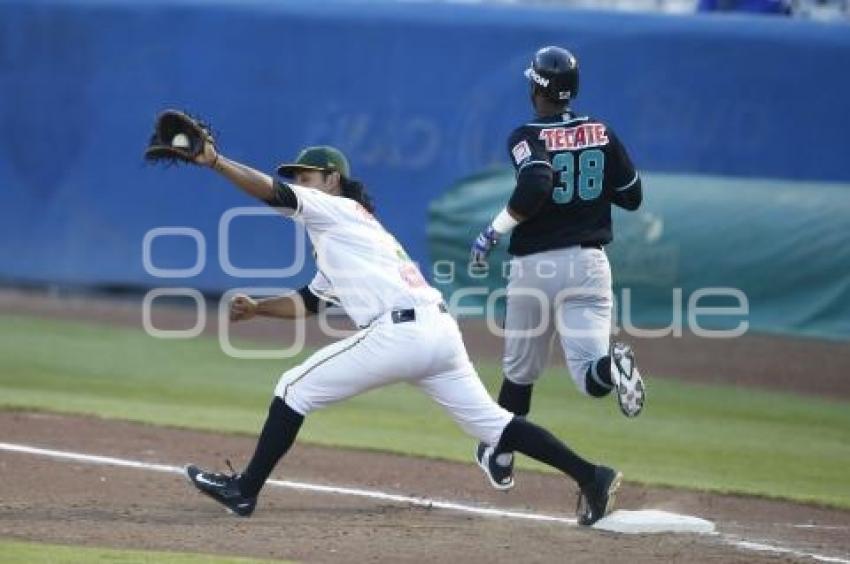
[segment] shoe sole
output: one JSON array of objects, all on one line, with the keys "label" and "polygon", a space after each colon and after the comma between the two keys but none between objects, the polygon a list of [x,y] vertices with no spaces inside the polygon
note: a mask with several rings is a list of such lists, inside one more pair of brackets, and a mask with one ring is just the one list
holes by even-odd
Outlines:
[{"label": "shoe sole", "polygon": [[500,484],[493,479],[487,467],[482,461],[478,459],[478,453],[477,451],[478,447],[476,446],[474,453],[474,457],[479,467],[483,472],[487,478],[492,487],[497,490],[501,491],[505,491],[509,490],[513,488],[515,484],[513,477],[508,484]]},{"label": "shoe sole", "polygon": [[602,516],[600,519],[610,514],[615,504],[616,496],[621,485],[623,475],[621,472],[617,472],[608,489],[608,499]]},{"label": "shoe sole", "polygon": [[[624,394],[625,387],[622,383],[622,377],[618,380],[618,384],[616,387],[618,405],[623,415],[629,418],[637,417],[643,410],[646,398],[646,389],[642,378],[638,372],[637,381],[634,386],[635,390],[639,390],[642,397],[640,405],[636,411],[631,412],[623,405],[622,398]],[[618,371],[622,372],[622,369],[619,360],[614,359],[617,365]],[[635,363],[633,353],[630,353],[630,358],[633,368]]]},{"label": "shoe sole", "polygon": [[589,527],[594,527],[596,523],[610,514],[615,506],[616,496],[621,485],[623,477],[622,472],[617,472],[608,487],[606,504],[602,514],[591,523],[582,523],[580,518],[578,523],[579,525]]},{"label": "shoe sole", "polygon": [[634,418],[641,414],[644,408],[646,397],[646,390],[641,377],[635,385],[635,389],[640,390],[642,397],[641,403],[637,411],[631,412],[624,406],[622,401],[623,393],[620,391],[624,389],[624,387],[621,383],[617,388],[617,397],[618,405],[623,415],[629,418]]}]

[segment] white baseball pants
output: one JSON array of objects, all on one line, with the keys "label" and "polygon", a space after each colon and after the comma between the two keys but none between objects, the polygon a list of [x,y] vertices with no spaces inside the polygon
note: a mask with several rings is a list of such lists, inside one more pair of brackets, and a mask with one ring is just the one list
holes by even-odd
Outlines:
[{"label": "white baseball pants", "polygon": [[506,426],[514,415],[497,405],[481,382],[468,356],[457,323],[434,304],[415,308],[416,320],[395,324],[388,312],[366,328],[349,337],[321,349],[301,364],[285,372],[280,379],[274,392],[291,408],[302,415],[378,387],[398,382],[407,382],[418,387],[444,408],[466,433],[489,445],[497,444]]}]

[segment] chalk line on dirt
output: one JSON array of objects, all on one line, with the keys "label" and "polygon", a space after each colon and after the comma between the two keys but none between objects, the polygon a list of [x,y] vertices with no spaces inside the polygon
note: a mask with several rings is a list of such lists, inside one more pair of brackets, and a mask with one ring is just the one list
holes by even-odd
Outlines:
[{"label": "chalk line on dirt", "polygon": [[[288,480],[268,480],[269,485],[305,491],[361,497],[427,508],[435,508],[486,516],[561,523],[572,526],[578,526],[575,518],[519,511],[473,506],[447,501],[418,497],[393,494],[372,490],[315,484]],[[42,448],[28,445],[0,442],[0,451],[14,452],[70,461],[154,471],[163,473],[184,474],[183,467],[113,457]],[[850,564],[848,559],[817,554],[770,544],[765,542],[757,542],[728,535],[716,535],[723,543],[745,550],[760,552],[770,552],[811,558],[823,562],[842,564]],[[633,523],[636,512],[620,511],[605,518],[609,524],[617,513],[629,515],[627,520]],[[617,529],[615,520],[615,528],[604,527],[604,530],[623,532],[637,532]],[[701,519],[685,516],[679,516],[696,522],[709,523]],[[654,512],[661,514],[666,512]],[[705,530],[697,532],[709,532]]]}]

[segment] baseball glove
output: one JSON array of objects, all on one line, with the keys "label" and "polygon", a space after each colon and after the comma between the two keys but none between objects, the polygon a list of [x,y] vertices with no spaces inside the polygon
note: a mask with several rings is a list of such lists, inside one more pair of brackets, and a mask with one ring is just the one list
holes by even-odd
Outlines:
[{"label": "baseball glove", "polygon": [[180,162],[194,163],[197,156],[202,153],[206,142],[214,144],[215,142],[208,125],[182,111],[170,109],[160,113],[155,121],[154,130],[144,154],[146,160],[155,163],[163,162],[173,164]]}]

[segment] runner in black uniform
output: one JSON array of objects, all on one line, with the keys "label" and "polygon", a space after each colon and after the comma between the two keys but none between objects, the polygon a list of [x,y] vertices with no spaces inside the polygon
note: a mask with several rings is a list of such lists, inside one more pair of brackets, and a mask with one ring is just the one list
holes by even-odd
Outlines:
[{"label": "runner in black uniform", "polygon": [[[529,413],[533,384],[546,366],[556,329],[573,379],[581,391],[593,397],[604,397],[617,387],[616,397],[623,413],[630,418],[639,414],[644,404],[644,386],[629,345],[609,341],[612,303],[611,270],[603,247],[612,241],[611,204],[630,210],[638,209],[642,199],[641,180],[621,142],[605,123],[574,111],[569,107],[578,90],[578,65],[575,57],[564,48],[546,47],[537,51],[526,73],[537,118],[513,130],[507,145],[517,176],[516,187],[507,205],[473,243],[471,260],[481,265],[501,236],[511,231],[509,251],[513,256],[508,284],[505,348],[499,404],[519,416]],[[499,490],[513,487],[513,452],[495,452],[492,447],[481,442],[475,452],[478,462]]]}]

